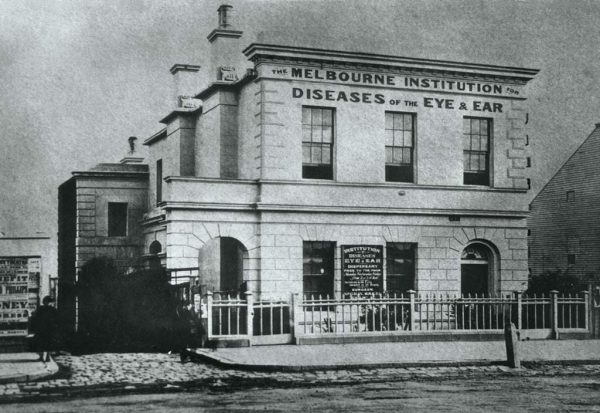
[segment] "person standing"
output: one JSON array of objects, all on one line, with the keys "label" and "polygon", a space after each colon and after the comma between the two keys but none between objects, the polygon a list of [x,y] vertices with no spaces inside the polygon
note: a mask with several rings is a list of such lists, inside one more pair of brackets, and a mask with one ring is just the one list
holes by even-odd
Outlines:
[{"label": "person standing", "polygon": [[38,352],[40,356],[40,360],[45,362],[50,360],[50,352],[58,350],[58,313],[52,304],[54,300],[50,296],[45,296],[40,307],[33,313],[30,326],[30,332],[34,334],[33,341],[34,351]]}]

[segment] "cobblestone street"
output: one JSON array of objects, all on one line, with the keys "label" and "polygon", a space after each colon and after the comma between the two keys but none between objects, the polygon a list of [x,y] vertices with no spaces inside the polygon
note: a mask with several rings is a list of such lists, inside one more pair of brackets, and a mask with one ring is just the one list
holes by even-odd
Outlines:
[{"label": "cobblestone street", "polygon": [[431,367],[390,368],[293,372],[256,372],[222,368],[195,362],[181,363],[177,354],[99,354],[79,356],[57,355],[56,360],[61,369],[57,376],[49,380],[25,383],[15,383],[0,385],[0,403],[22,400],[42,400],[48,398],[67,398],[83,396],[169,392],[174,392],[197,388],[219,389],[260,387],[281,388],[390,382],[411,381],[428,381],[452,378],[474,379],[479,378],[495,378],[517,376],[573,376],[600,377],[600,364],[562,366],[558,365],[542,365],[514,371],[505,366]]}]

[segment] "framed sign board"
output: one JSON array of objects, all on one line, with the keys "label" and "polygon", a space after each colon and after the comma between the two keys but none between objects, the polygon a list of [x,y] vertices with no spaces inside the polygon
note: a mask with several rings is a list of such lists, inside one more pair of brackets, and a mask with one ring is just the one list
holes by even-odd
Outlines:
[{"label": "framed sign board", "polygon": [[383,292],[383,245],[341,245],[342,275],[342,294],[359,295],[371,295]]}]

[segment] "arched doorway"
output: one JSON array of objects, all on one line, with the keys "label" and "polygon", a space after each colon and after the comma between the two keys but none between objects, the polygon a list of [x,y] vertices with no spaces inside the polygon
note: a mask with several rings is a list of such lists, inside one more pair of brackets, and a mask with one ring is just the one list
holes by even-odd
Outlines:
[{"label": "arched doorway", "polygon": [[199,271],[200,283],[209,291],[215,291],[235,293],[240,292],[241,286],[245,279],[244,273],[247,269],[248,252],[242,243],[236,239],[231,237],[218,237],[210,240],[203,246],[199,253]]},{"label": "arched doorway", "polygon": [[461,257],[461,294],[466,295],[487,295],[494,291],[495,284],[494,273],[494,254],[490,247],[483,243],[479,242],[475,242],[468,245],[463,251]]}]

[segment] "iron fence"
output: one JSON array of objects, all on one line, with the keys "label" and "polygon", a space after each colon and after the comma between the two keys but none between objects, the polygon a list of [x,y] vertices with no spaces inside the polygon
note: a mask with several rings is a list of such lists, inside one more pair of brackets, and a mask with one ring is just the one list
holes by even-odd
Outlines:
[{"label": "iron fence", "polygon": [[418,295],[414,290],[405,295],[387,295],[383,294],[366,297],[345,297],[340,299],[319,296],[301,297],[297,294],[291,296],[290,300],[255,300],[249,291],[241,296],[217,293],[208,293],[205,298],[208,322],[209,339],[245,337],[251,340],[267,336],[288,335],[296,337],[307,336],[321,336],[379,334],[415,334],[431,332],[460,332],[471,333],[494,332],[503,330],[506,322],[510,321],[520,330],[551,331],[558,337],[559,331],[589,331],[590,298],[588,292],[574,295],[559,295],[555,290],[548,295],[536,295],[526,296],[518,292],[511,295],[499,296],[468,295],[464,296],[434,295]]}]

